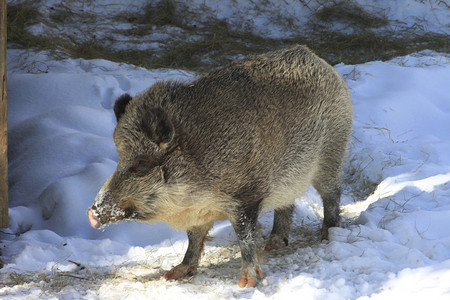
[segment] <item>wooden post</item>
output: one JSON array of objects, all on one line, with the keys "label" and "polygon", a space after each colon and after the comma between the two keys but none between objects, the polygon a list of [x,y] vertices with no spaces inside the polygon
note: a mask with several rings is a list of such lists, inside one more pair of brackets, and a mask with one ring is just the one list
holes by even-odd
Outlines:
[{"label": "wooden post", "polygon": [[6,83],[7,77],[7,71],[6,67],[7,63],[6,59],[7,37],[7,16],[6,11],[7,7],[6,0],[0,0],[0,228],[6,228],[9,226],[8,203],[8,174],[7,145],[7,87]]}]

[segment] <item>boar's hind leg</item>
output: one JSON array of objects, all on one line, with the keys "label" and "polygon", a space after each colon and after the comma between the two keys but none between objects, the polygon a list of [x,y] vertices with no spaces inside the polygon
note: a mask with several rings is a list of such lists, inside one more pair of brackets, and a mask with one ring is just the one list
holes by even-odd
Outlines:
[{"label": "boar's hind leg", "polygon": [[257,279],[257,275],[261,278],[263,276],[257,259],[256,250],[255,232],[258,214],[258,205],[252,205],[244,207],[241,212],[240,210],[237,214],[231,221],[237,236],[241,251],[242,263],[241,273],[239,283],[239,287],[255,287]]},{"label": "boar's hind leg", "polygon": [[323,240],[328,239],[328,229],[331,227],[338,227],[341,225],[340,218],[340,209],[341,185],[340,175],[341,171],[340,162],[334,165],[328,161],[327,167],[322,169],[318,174],[313,182],[313,185],[320,195],[322,199],[324,208],[324,219],[321,234]]},{"label": "boar's hind leg", "polygon": [[212,224],[208,224],[201,226],[195,227],[187,231],[188,239],[188,247],[183,260],[182,263],[173,268],[173,269],[164,275],[164,278],[168,280],[176,280],[182,278],[186,276],[191,276],[197,269],[202,252],[203,251],[204,241],[210,228],[211,228]]},{"label": "boar's hind leg", "polygon": [[276,250],[281,245],[287,246],[288,242],[290,227],[292,220],[292,216],[294,208],[294,204],[285,208],[279,209],[275,209],[273,227],[269,238],[267,242],[264,250],[267,251]]}]

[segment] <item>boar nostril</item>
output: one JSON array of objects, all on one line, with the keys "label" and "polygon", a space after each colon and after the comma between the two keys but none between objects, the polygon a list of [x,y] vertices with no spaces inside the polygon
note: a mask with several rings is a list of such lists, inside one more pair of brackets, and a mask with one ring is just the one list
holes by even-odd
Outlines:
[{"label": "boar nostril", "polygon": [[90,224],[93,228],[97,229],[101,227],[101,223],[100,222],[94,215],[93,211],[90,209],[88,209],[87,213]]}]

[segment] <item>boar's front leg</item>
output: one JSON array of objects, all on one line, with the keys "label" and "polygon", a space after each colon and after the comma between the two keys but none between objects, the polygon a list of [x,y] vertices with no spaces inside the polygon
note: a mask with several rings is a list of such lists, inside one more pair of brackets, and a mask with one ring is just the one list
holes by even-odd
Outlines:
[{"label": "boar's front leg", "polygon": [[204,241],[210,228],[211,228],[212,224],[209,224],[201,226],[195,227],[187,231],[188,239],[188,247],[182,262],[164,275],[164,278],[168,280],[176,280],[188,276],[192,275],[197,269],[204,245]]},{"label": "boar's front leg", "polygon": [[237,236],[241,251],[242,261],[241,273],[239,283],[239,287],[255,287],[257,280],[257,274],[261,279],[263,276],[257,257],[255,235],[257,219],[259,210],[257,205],[251,205],[244,208],[236,214],[236,217],[231,220],[233,226]]}]

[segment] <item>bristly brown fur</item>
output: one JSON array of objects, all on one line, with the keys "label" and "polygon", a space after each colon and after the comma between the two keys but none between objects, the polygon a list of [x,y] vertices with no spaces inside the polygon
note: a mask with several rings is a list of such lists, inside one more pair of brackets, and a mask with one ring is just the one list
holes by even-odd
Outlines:
[{"label": "bristly brown fur", "polygon": [[[159,82],[130,100],[126,97],[118,100],[120,109],[116,114],[118,123],[113,136],[120,154],[116,171],[104,186],[95,202],[111,208],[112,214],[89,213],[97,218],[90,224],[106,224],[119,217],[145,222],[162,221],[174,227],[187,230],[190,244],[183,265],[173,269],[165,278],[174,279],[184,276],[196,268],[202,242],[209,226],[216,220],[229,219],[235,229],[241,248],[243,262],[239,286],[254,286],[257,275],[263,275],[256,259],[254,233],[259,212],[263,209],[276,209],[274,227],[267,248],[275,248],[277,243],[287,244],[294,200],[305,192],[309,185],[313,185],[322,197],[324,205],[323,238],[328,238],[328,228],[340,225],[339,211],[341,166],[352,129],[352,104],[346,84],[334,69],[304,46],[296,46],[239,61],[188,84],[173,81]],[[122,213],[113,211],[125,207],[126,211]],[[123,107],[123,99],[129,100]]]}]

